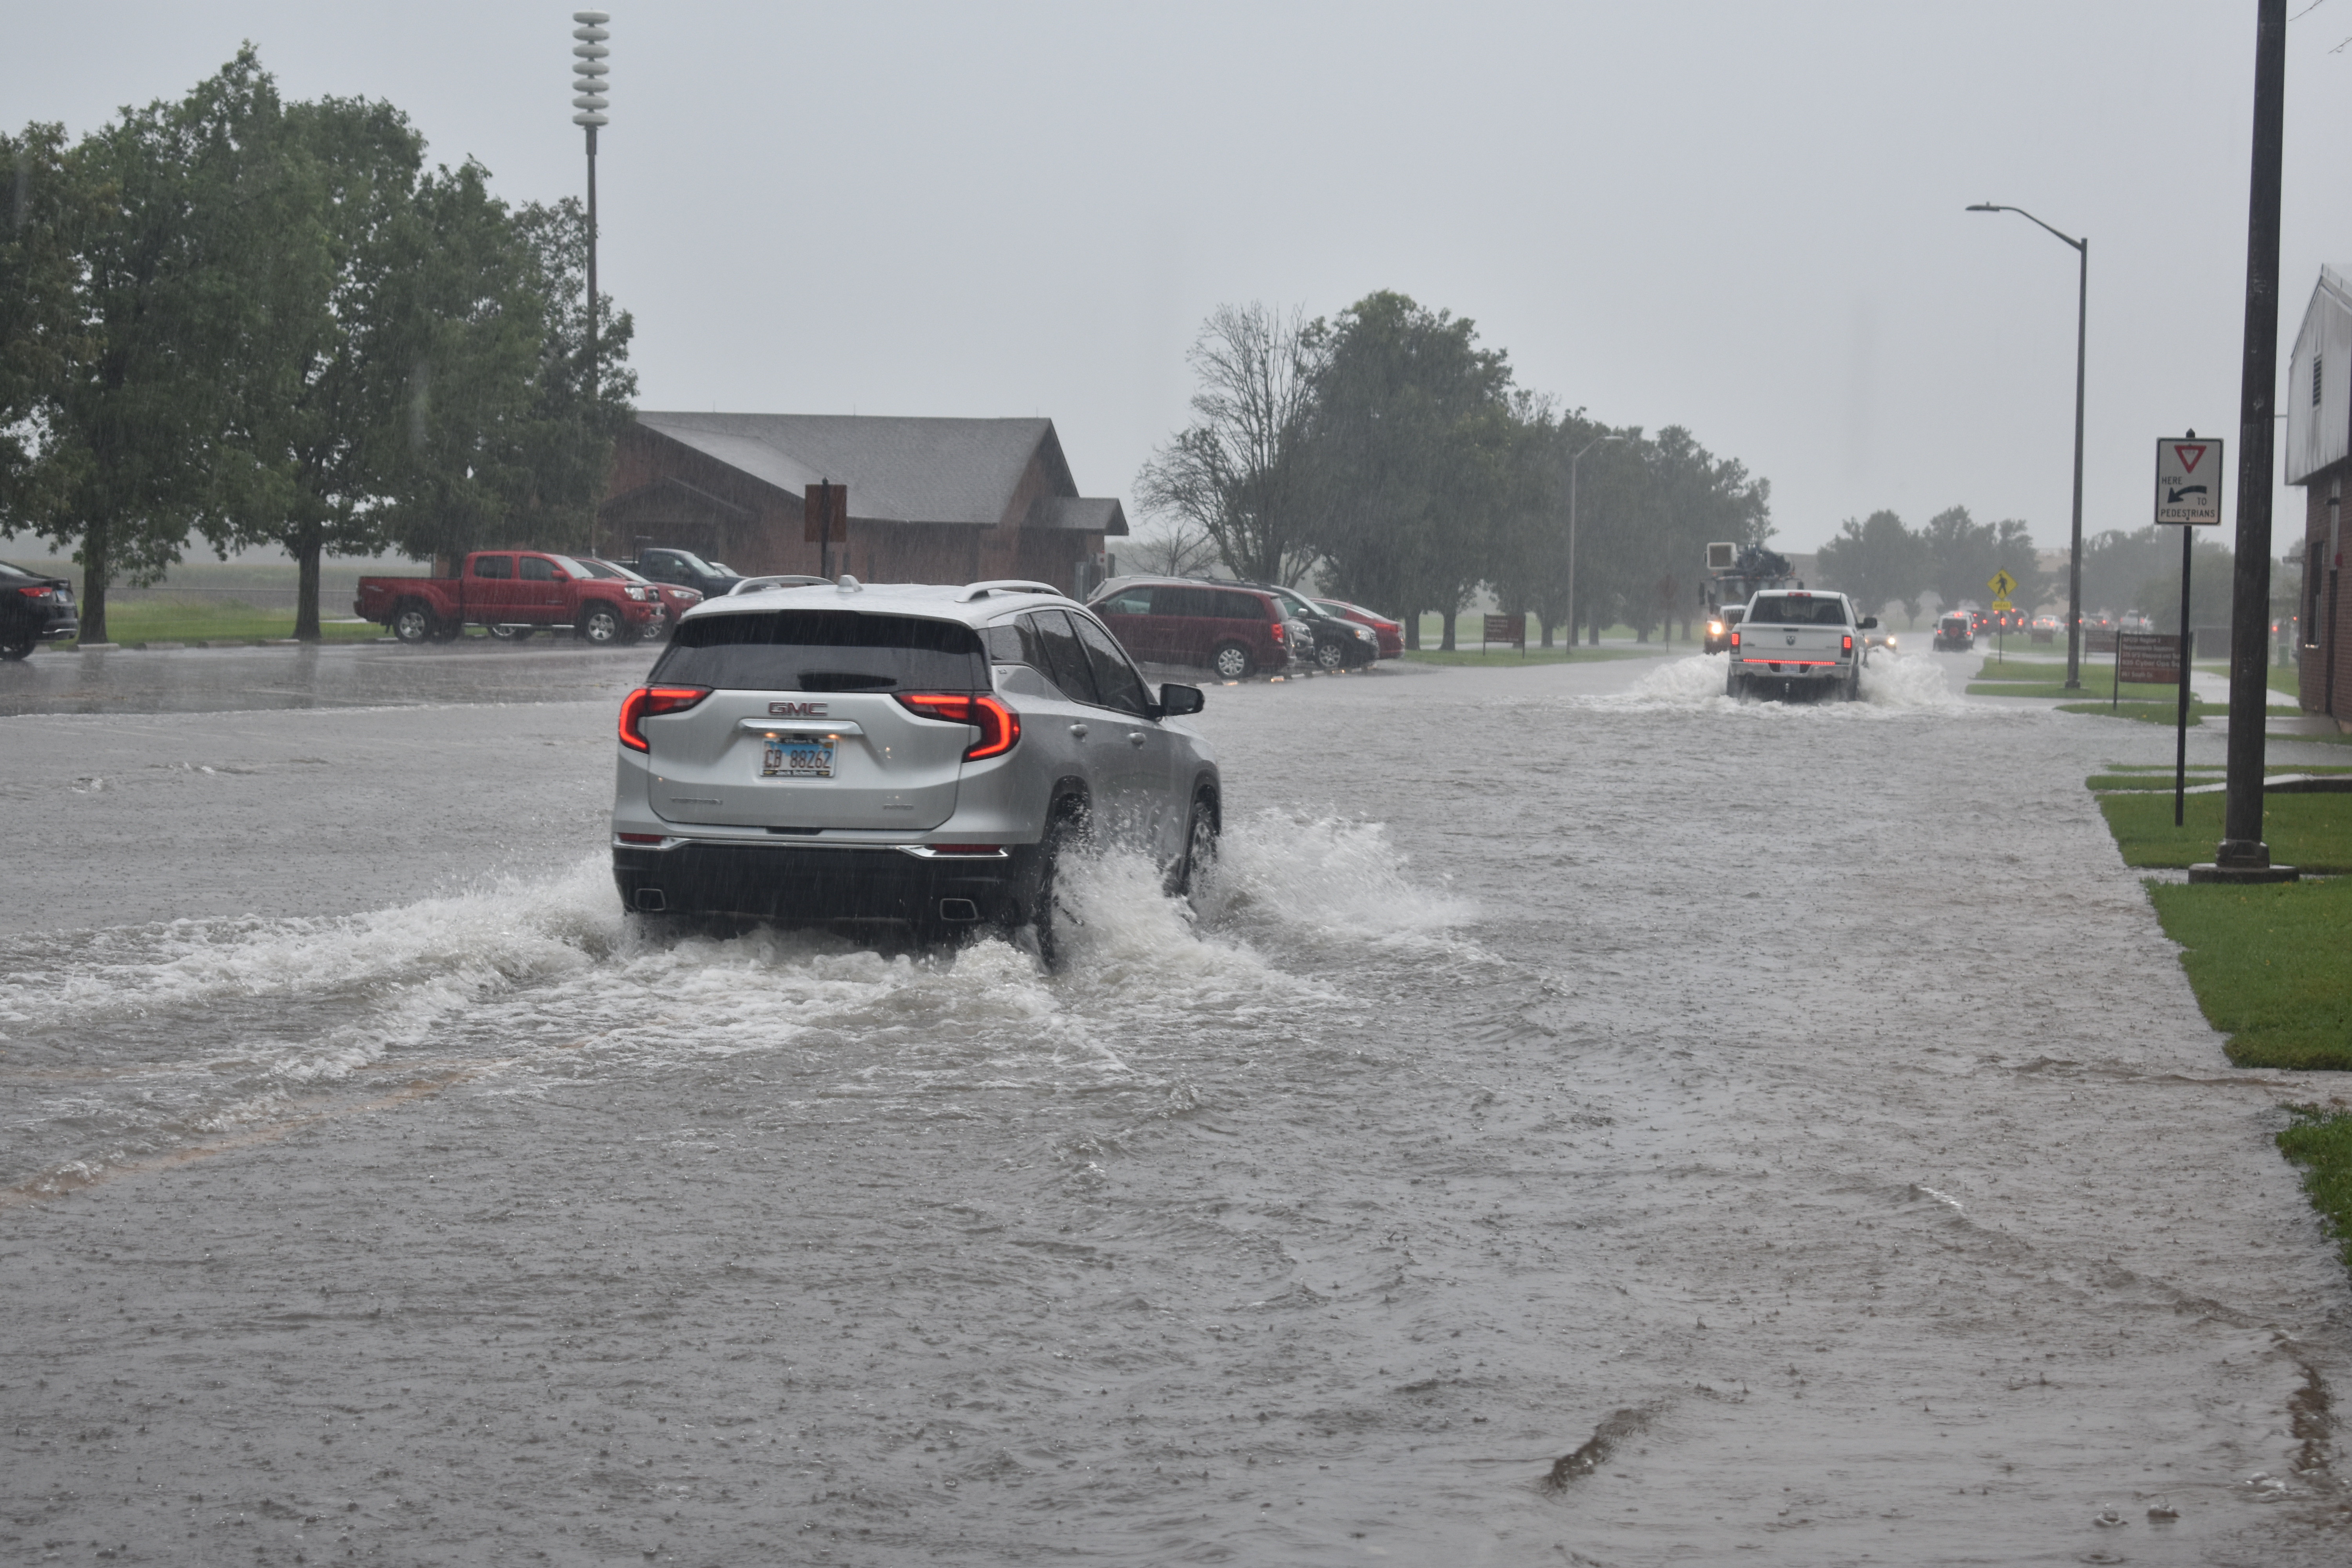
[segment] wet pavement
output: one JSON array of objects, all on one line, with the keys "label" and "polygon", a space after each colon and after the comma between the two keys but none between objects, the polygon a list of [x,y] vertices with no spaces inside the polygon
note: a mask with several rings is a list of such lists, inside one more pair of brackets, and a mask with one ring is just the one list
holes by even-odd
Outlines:
[{"label": "wet pavement", "polygon": [[[767,931],[723,941],[620,914],[602,858],[613,699],[643,663],[529,649],[321,651],[304,711],[130,712],[101,680],[74,696],[98,711],[0,719],[0,808],[20,857],[0,942],[1,1552],[137,1561],[1020,1562],[2340,1563],[2347,1526],[2327,1403],[2345,1376],[2352,1289],[2270,1139],[2288,1104],[2343,1092],[2325,1076],[2230,1069],[2081,782],[2104,763],[2168,761],[2168,731],[1956,696],[1974,659],[1916,657],[1874,672],[1865,703],[1800,709],[1725,702],[1719,659],[1448,671],[1213,689],[1206,715],[1229,787],[1227,853],[1197,916],[1117,857],[1087,868],[1073,960],[1051,977],[1002,942],[915,958]],[[245,662],[257,688],[288,655],[200,650],[145,658]],[[2273,761],[2341,760],[2340,749],[2273,744]]]}]

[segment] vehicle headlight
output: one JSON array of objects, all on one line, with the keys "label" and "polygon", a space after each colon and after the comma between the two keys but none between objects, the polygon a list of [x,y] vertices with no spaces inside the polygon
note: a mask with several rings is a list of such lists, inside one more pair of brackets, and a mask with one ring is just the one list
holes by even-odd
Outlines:
[{"label": "vehicle headlight", "polygon": [[644,589],[638,586],[631,585],[626,588],[627,596],[633,600],[643,601],[646,596]]},{"label": "vehicle headlight", "polygon": [[1371,628],[1359,626],[1353,628],[1356,636],[1361,640],[1376,640],[1376,636]]}]

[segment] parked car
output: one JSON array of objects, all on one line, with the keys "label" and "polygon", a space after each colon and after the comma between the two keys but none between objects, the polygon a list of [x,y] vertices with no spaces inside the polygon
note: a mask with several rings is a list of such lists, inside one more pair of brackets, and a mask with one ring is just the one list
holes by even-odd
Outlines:
[{"label": "parked car", "polygon": [[1967,651],[1973,648],[1975,631],[1973,616],[1967,611],[1953,611],[1942,615],[1937,621],[1932,645],[1936,651]]},{"label": "parked car", "polygon": [[1062,916],[1055,891],[1060,860],[1087,837],[1125,841],[1154,856],[1171,891],[1184,891],[1213,859],[1223,811],[1219,773],[1209,742],[1181,720],[1203,707],[1199,689],[1172,683],[1150,689],[1103,622],[1043,584],[859,586],[784,586],[708,601],[689,610],[643,684],[622,701],[613,827],[614,878],[625,909],[906,931],[922,941],[988,925],[1031,933],[1042,958],[1054,962]]},{"label": "parked car", "polygon": [[366,576],[360,579],[352,612],[362,619],[382,623],[403,643],[455,639],[469,623],[511,637],[526,637],[540,628],[572,628],[587,642],[604,646],[643,636],[646,625],[663,612],[651,586],[595,575],[573,557],[544,552],[484,551],[466,555],[454,578]]},{"label": "parked car", "polygon": [[705,561],[692,552],[667,547],[644,549],[635,555],[616,561],[651,583],[691,588],[709,599],[727,595],[741,576],[729,568]]},{"label": "parked car", "polygon": [[579,557],[580,563],[594,576],[639,584],[651,590],[663,614],[648,621],[641,635],[648,641],[659,639],[688,608],[701,601],[704,595],[696,589],[666,584],[655,584],[627,567],[600,558]]},{"label": "parked car", "polygon": [[0,659],[23,660],[40,642],[70,640],[79,637],[78,611],[69,580],[0,562]]},{"label": "parked car", "polygon": [[1711,655],[1726,651],[1731,645],[1733,630],[1738,627],[1746,614],[1746,604],[1726,604],[1708,622],[1703,644],[1703,654]]},{"label": "parked car", "polygon": [[1293,633],[1294,658],[1302,658],[1327,671],[1366,667],[1379,658],[1378,634],[1370,626],[1331,614],[1294,589],[1270,584],[1244,582],[1242,585],[1270,593],[1283,608],[1286,620],[1297,626],[1303,626],[1307,635],[1302,639]]},{"label": "parked car", "polygon": [[1318,598],[1313,602],[1331,616],[1371,627],[1375,635],[1379,658],[1398,658],[1404,650],[1402,622],[1349,602],[1329,598]]},{"label": "parked car", "polygon": [[1287,623],[1281,604],[1266,590],[1225,584],[1171,578],[1129,578],[1108,586],[1089,605],[1134,658],[1155,663],[1208,667],[1224,679],[1239,679],[1257,671],[1284,669],[1307,630]]}]

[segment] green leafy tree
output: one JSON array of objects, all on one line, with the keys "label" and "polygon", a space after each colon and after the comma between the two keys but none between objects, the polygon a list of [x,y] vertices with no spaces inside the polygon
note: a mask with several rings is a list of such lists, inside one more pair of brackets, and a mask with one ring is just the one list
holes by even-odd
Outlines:
[{"label": "green leafy tree", "polygon": [[56,466],[45,461],[56,401],[74,366],[89,359],[90,344],[81,328],[78,247],[93,205],[82,166],[57,124],[33,124],[19,134],[0,135],[0,532],[34,525],[55,500],[50,489],[62,476]]},{"label": "green leafy tree", "polygon": [[427,179],[418,198],[436,264],[416,274],[430,334],[409,369],[400,425],[399,482],[386,525],[389,536],[413,557],[448,560],[489,544],[576,549],[592,542],[595,506],[609,474],[614,439],[630,419],[636,382],[625,361],[634,329],[632,317],[598,297],[597,369],[591,374],[585,290],[586,219],[580,203],[532,204],[510,212],[488,191],[486,172],[470,163]]},{"label": "green leafy tree", "polygon": [[410,365],[424,331],[409,292],[413,278],[437,260],[419,233],[415,205],[424,142],[397,110],[386,103],[332,99],[289,106],[249,140],[248,206],[268,217],[276,243],[256,248],[242,296],[242,342],[219,474],[221,495],[210,535],[220,548],[276,543],[298,563],[297,638],[320,637],[319,583],[323,553],[373,553],[383,548],[383,522],[393,479],[393,442]]},{"label": "green leafy tree", "polygon": [[1509,500],[1509,460],[1515,430],[1510,373],[1505,353],[1480,346],[1473,321],[1426,309],[1402,294],[1384,291],[1364,297],[1328,323],[1315,321],[1305,335],[1317,366],[1303,458],[1311,491],[1310,542],[1325,559],[1327,579],[1336,594],[1401,614],[1409,646],[1419,647],[1419,616],[1432,609],[1445,615],[1444,647],[1455,646],[1454,619],[1488,573],[1497,527]]},{"label": "green leafy tree", "polygon": [[[177,558],[191,531],[216,518],[221,420],[248,313],[243,293],[257,247],[269,239],[251,181],[247,141],[266,141],[276,100],[249,47],[183,100],[128,111],[65,154],[25,161],[37,210],[75,217],[46,243],[70,240],[74,275],[70,305],[37,307],[31,352],[10,351],[10,362],[37,367],[31,410],[15,425],[6,500],[8,525],[71,550],[83,570],[82,637],[90,643],[107,639],[107,592],[117,577],[152,582]],[[15,140],[19,147],[44,141],[37,128]]]},{"label": "green leafy tree", "polygon": [[1921,538],[1907,528],[1894,510],[1881,510],[1862,520],[1846,519],[1838,535],[1823,546],[1817,555],[1817,570],[1824,586],[1847,594],[1865,614],[1875,614],[1891,603],[1902,603],[1908,621],[1915,626],[1927,572],[1927,555]]}]

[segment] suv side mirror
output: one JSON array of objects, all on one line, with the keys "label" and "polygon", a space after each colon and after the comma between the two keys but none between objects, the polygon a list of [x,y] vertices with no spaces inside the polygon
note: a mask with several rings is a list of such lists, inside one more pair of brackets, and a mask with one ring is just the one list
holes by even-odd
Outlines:
[{"label": "suv side mirror", "polygon": [[1859,625],[1862,630],[1870,630],[1877,628],[1879,625],[1878,617],[1873,616],[1864,616]]},{"label": "suv side mirror", "polygon": [[1160,689],[1160,705],[1163,716],[1173,717],[1189,715],[1202,711],[1204,706],[1204,696],[1200,688],[1176,683],[1164,683]]}]

